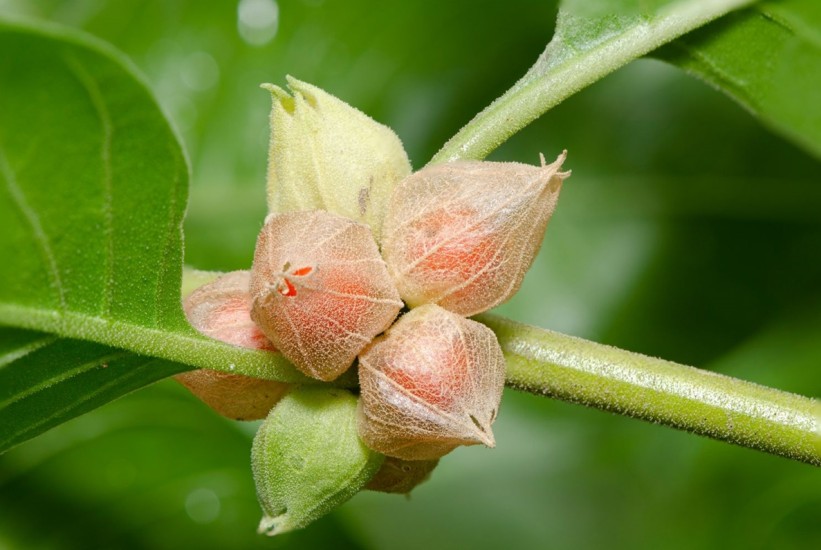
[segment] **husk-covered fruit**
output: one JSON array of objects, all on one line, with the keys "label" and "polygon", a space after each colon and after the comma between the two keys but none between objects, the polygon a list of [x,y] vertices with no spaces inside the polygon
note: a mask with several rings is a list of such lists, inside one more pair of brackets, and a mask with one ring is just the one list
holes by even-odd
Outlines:
[{"label": "husk-covered fruit", "polygon": [[383,254],[402,298],[410,307],[433,302],[460,315],[469,316],[487,310],[507,300],[517,291],[541,244],[547,224],[555,208],[562,182],[570,172],[559,172],[565,158],[564,152],[553,164],[540,166],[512,163],[461,161],[425,167],[402,181],[392,195],[383,227]]},{"label": "husk-covered fruit", "polygon": [[287,82],[292,94],[272,84],[263,85],[272,92],[271,133],[268,167],[268,201],[270,214],[320,209],[335,213],[368,225],[378,241],[387,202],[395,185],[412,170],[401,142],[394,132],[343,101],[313,85],[288,77]]},{"label": "husk-covered fruit", "polygon": [[387,456],[379,470],[367,484],[364,489],[378,492],[402,494],[408,494],[416,487],[429,479],[433,470],[438,465],[439,459],[427,460],[404,460]]},{"label": "husk-covered fruit", "polygon": [[338,215],[323,211],[269,215],[258,238],[251,277],[252,318],[278,349],[302,371],[312,377],[327,381],[335,379],[351,365],[358,353],[392,322],[403,305],[368,227]]},{"label": "husk-covered fruit", "polygon": [[460,445],[484,444],[491,447],[495,445],[490,425],[496,418],[504,383],[505,365],[500,346],[493,332],[482,324],[464,318],[429,303],[412,310],[399,319],[384,335],[377,338],[359,357],[359,374],[361,393],[358,417],[360,435],[367,445],[383,454],[407,460],[427,460],[441,457]]},{"label": "husk-covered fruit", "polygon": [[[200,287],[184,299],[183,308],[190,323],[200,332],[215,339],[231,344],[248,348],[275,351],[274,347],[250,318],[251,301],[249,291],[250,271],[235,271],[224,275],[211,282]],[[264,418],[275,404],[290,388],[289,384],[207,369],[199,369],[175,375],[175,379],[219,414],[235,420],[252,420]]]}]

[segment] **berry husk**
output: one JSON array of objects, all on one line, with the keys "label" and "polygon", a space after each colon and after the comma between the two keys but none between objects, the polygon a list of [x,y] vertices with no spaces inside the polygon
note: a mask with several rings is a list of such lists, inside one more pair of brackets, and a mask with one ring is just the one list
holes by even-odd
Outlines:
[{"label": "berry husk", "polygon": [[460,315],[470,316],[499,305],[515,294],[540,247],[547,224],[556,206],[562,183],[571,173],[559,171],[567,153],[563,153],[553,164],[540,166],[512,163],[461,161],[425,167],[402,181],[393,192],[383,227],[383,254],[402,298],[411,307],[433,302]]},{"label": "berry husk", "polygon": [[373,449],[386,455],[407,460],[427,460],[439,458],[460,445],[484,444],[490,447],[495,445],[491,425],[496,418],[504,384],[505,364],[501,349],[492,331],[480,323],[466,319],[430,303],[412,310],[399,319],[384,335],[377,338],[359,357],[359,373],[361,396],[358,415],[360,437]]},{"label": "berry husk", "polygon": [[270,214],[320,209],[335,213],[369,226],[378,242],[386,206],[395,185],[412,170],[401,142],[394,132],[343,101],[317,87],[288,76],[287,81],[291,94],[279,87],[269,84],[262,85],[272,93],[271,132],[268,167],[268,202]]},{"label": "berry husk", "polygon": [[324,381],[333,380],[349,368],[360,351],[391,324],[403,305],[368,227],[338,215],[323,211],[269,215],[258,238],[251,277],[252,318],[280,352],[305,374]]},{"label": "berry husk", "polygon": [[379,470],[367,484],[364,489],[379,492],[398,494],[408,494],[419,485],[429,479],[433,470],[438,465],[439,459],[427,460],[404,460],[387,456]]},{"label": "berry husk", "polygon": [[[251,301],[249,291],[250,271],[236,271],[224,275],[211,282],[200,287],[184,299],[183,308],[190,323],[200,332],[212,338],[241,347],[272,351],[276,351],[270,342],[250,318]],[[199,369],[175,375],[175,379],[216,412],[226,417],[237,420],[254,420],[264,418],[271,409],[290,388],[289,384],[207,369]]]}]

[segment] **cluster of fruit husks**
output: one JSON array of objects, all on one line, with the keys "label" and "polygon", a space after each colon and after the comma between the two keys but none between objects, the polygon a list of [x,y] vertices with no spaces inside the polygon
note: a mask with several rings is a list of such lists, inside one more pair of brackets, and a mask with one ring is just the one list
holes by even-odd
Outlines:
[{"label": "cluster of fruit husks", "polygon": [[[393,182],[377,202],[372,176],[353,194],[356,209],[347,208],[344,189],[327,202],[323,181],[307,182],[310,191],[289,191],[281,173],[269,174],[270,211],[257,241],[252,271],[232,272],[197,290],[184,301],[190,323],[206,335],[237,345],[280,352],[309,377],[328,382],[357,365],[360,396],[341,389],[302,386],[297,390],[286,384],[209,371],[193,371],[177,378],[222,414],[243,419],[267,417],[254,442],[253,462],[260,500],[266,513],[260,530],[272,534],[298,527],[315,518],[300,517],[300,508],[326,511],[362,488],[406,493],[427,476],[439,459],[459,445],[494,444],[491,426],[497,415],[504,383],[505,362],[495,335],[485,326],[467,318],[508,300],[518,289],[539,248],[567,172],[560,172],[564,153],[553,164],[536,166],[515,163],[455,162],[427,167]],[[321,128],[345,106],[345,129],[364,123],[358,110],[353,123],[349,106],[311,86],[292,80],[293,97],[274,87],[273,140],[283,139],[284,126]],[[303,480],[327,474],[303,448],[307,440],[340,454],[320,459],[333,462],[334,473],[317,496],[307,499],[285,495]],[[294,153],[280,143],[272,144],[271,162],[285,162]],[[402,162],[391,161],[393,167],[375,166],[371,173],[403,174]],[[357,439],[353,454],[337,438]]]}]

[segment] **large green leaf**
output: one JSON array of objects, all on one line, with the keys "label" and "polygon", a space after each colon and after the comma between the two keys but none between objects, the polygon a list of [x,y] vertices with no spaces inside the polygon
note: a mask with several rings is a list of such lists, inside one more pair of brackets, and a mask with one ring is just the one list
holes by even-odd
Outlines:
[{"label": "large green leaf", "polygon": [[1,328],[0,373],[0,450],[133,389],[193,366],[241,370],[259,375],[298,378],[291,367],[278,355],[234,348],[200,336],[187,324],[179,304],[182,266],[182,221],[185,210],[188,180],[186,162],[177,139],[150,93],[126,60],[102,44],[76,34],[13,23],[0,23],[0,125],[0,255],[4,262],[0,274],[0,323],[48,334]]},{"label": "large green leaf", "polygon": [[182,271],[182,219],[185,212],[188,180],[185,160],[177,139],[147,88],[125,59],[105,45],[76,33],[0,22],[0,49],[15,54],[4,56],[0,65],[0,182],[0,219],[4,225],[0,240],[0,255],[7,260],[0,271],[0,323],[91,341],[200,367],[229,370],[232,363],[238,372],[289,379],[302,379],[279,355],[236,348],[199,335],[186,322],[179,303]]},{"label": "large green leaf", "polygon": [[821,101],[818,94],[821,89],[821,3],[816,0],[782,0],[777,2],[765,2],[729,16],[684,36],[653,54],[708,82],[733,98],[771,127],[821,158]]}]

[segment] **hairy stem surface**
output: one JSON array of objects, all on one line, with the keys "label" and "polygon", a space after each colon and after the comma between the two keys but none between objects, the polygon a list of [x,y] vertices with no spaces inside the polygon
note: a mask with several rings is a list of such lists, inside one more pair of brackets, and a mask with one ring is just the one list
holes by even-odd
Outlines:
[{"label": "hairy stem surface", "polygon": [[711,372],[635,353],[519,323],[495,315],[485,314],[475,318],[496,332],[508,363],[507,385],[516,389],[580,404],[664,425],[821,467],[821,438],[819,431],[821,404],[818,400],[785,392]]},{"label": "hairy stem surface", "polygon": [[441,148],[430,164],[464,159],[482,159],[517,132],[565,99],[633,60],[650,52],[688,32],[702,26],[732,10],[751,4],[753,0],[690,0],[674,3],[653,17],[639,18],[605,40],[596,40],[589,44],[565,44],[563,37],[565,27],[561,11],[555,37],[535,64],[515,85],[478,114]]}]

